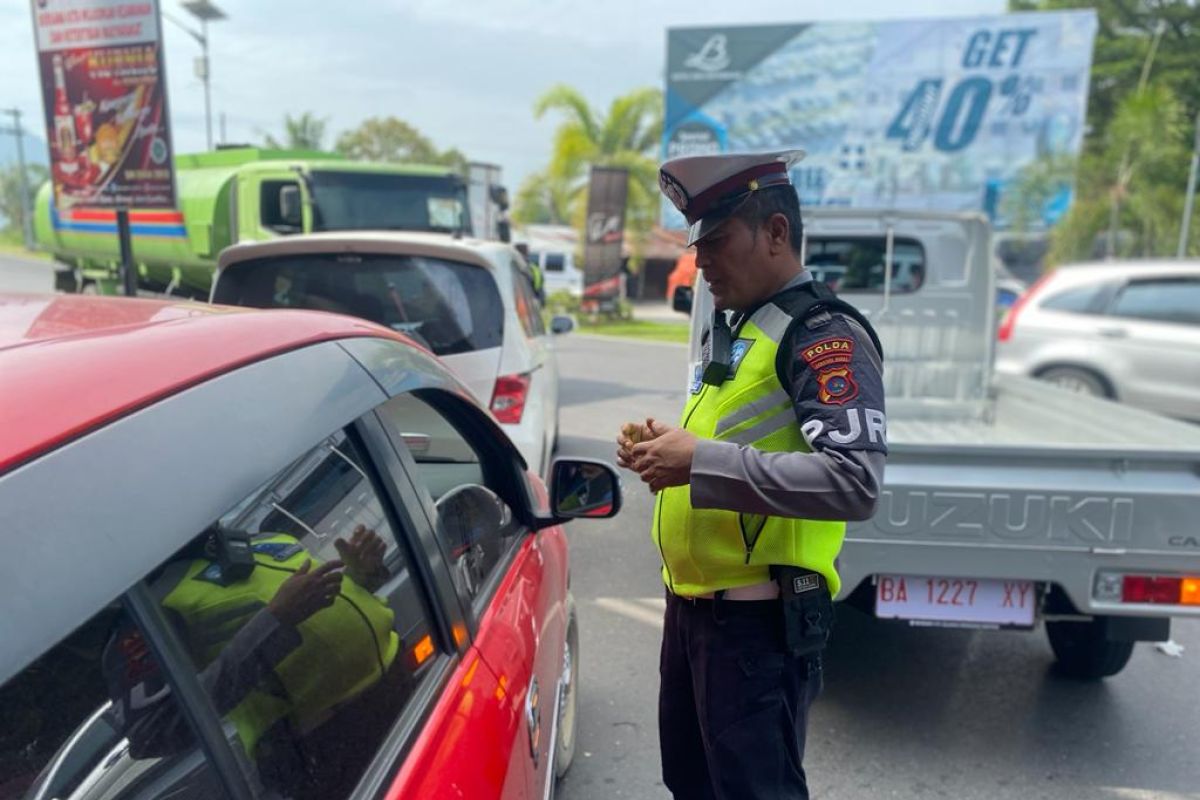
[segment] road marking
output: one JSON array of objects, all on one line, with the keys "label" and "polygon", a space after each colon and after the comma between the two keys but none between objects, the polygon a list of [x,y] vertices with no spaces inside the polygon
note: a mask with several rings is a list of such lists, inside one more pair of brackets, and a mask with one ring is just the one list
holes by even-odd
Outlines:
[{"label": "road marking", "polygon": [[630,600],[608,597],[600,597],[594,601],[596,605],[605,610],[648,625],[661,630],[663,625],[663,612],[665,608],[665,601],[660,598],[634,598]]}]

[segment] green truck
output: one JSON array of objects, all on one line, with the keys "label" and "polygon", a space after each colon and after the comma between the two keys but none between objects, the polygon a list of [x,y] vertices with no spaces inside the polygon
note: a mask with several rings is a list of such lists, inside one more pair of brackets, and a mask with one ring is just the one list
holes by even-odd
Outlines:
[{"label": "green truck", "polygon": [[[467,179],[450,167],[358,162],[323,152],[270,150],[242,147],[176,157],[177,209],[129,211],[133,258],[137,265],[139,289],[207,298],[219,251],[230,245],[298,233],[340,230],[409,230],[472,234],[496,239],[496,232],[472,230]],[[56,274],[56,288],[63,291],[107,294],[120,292],[120,254],[114,210],[56,208],[49,183],[41,188],[36,199],[35,232],[40,248],[48,252],[62,265]],[[502,188],[484,193],[485,202],[507,204]]]}]

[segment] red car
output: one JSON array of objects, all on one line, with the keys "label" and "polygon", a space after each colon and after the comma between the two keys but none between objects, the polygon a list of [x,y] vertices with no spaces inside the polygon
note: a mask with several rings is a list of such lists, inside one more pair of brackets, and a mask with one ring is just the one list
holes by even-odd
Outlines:
[{"label": "red car", "polygon": [[240,310],[189,304],[66,296],[0,297],[0,494],[7,554],[0,562],[0,798],[544,798],[574,752],[578,641],[563,520],[617,514],[621,487],[611,466],[582,460],[556,460],[548,492],[492,418],[440,362],[406,337],[360,320],[317,312]]}]

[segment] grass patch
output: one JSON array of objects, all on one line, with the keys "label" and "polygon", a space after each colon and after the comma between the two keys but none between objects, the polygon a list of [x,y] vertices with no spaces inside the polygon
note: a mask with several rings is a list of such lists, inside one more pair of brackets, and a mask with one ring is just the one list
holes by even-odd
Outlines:
[{"label": "grass patch", "polygon": [[615,336],[628,338],[680,343],[688,343],[690,328],[687,324],[669,323],[639,320],[602,321],[592,324],[581,320],[578,329],[582,333]]},{"label": "grass patch", "polygon": [[0,230],[0,253],[16,256],[32,260],[52,261],[50,254],[43,251],[30,251],[24,247],[22,233],[18,230]]}]

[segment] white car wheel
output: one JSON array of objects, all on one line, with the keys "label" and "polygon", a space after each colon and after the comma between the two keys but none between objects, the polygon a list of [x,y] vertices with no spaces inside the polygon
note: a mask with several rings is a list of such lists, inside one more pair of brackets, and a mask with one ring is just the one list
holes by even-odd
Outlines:
[{"label": "white car wheel", "polygon": [[1056,385],[1068,391],[1075,393],[1099,397],[1112,397],[1112,393],[1105,382],[1096,374],[1087,370],[1073,367],[1053,367],[1038,374],[1039,379]]}]

